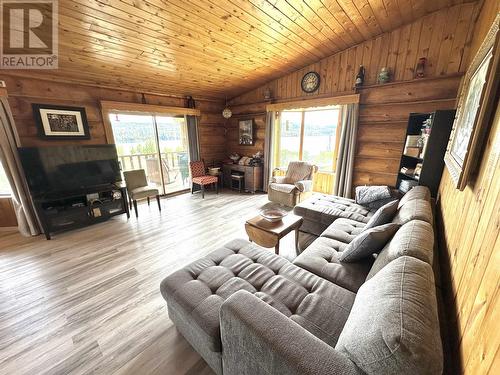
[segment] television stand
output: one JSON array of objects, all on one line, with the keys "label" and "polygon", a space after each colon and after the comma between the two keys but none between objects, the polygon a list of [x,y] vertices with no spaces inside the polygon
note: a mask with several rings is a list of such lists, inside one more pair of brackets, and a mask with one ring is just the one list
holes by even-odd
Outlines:
[{"label": "television stand", "polygon": [[35,207],[44,232],[47,240],[51,240],[51,233],[79,228],[105,221],[114,216],[125,214],[130,218],[129,208],[127,202],[127,192],[125,187],[121,185],[108,185],[106,186],[91,187],[77,192],[60,193],[36,197],[33,198]]}]

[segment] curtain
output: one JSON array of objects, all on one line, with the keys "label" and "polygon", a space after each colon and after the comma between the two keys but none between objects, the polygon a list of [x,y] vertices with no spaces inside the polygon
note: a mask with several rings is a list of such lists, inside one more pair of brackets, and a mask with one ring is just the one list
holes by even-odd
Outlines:
[{"label": "curtain", "polygon": [[38,222],[21,165],[17,149],[18,142],[16,142],[17,136],[13,119],[8,102],[6,97],[0,97],[1,106],[0,109],[0,159],[10,184],[12,192],[12,199],[17,219],[19,232],[25,236],[36,235],[40,233]]},{"label": "curtain", "polygon": [[266,128],[265,133],[264,154],[263,179],[263,189],[266,193],[268,190],[268,186],[271,180],[274,166],[273,165],[273,159],[272,161],[274,150],[274,136],[273,138],[274,133],[275,121],[277,113],[273,111],[266,113]]},{"label": "curtain", "polygon": [[197,118],[196,116],[188,115],[186,117],[187,129],[189,148],[189,155],[191,161],[200,161],[200,151],[199,140],[198,129]]},{"label": "curtain", "polygon": [[359,105],[357,104],[348,104],[342,106],[342,122],[341,135],[339,143],[337,164],[336,168],[335,181],[333,192],[334,195],[350,198],[352,194],[352,186],[354,163],[356,139],[357,135],[358,121]]}]

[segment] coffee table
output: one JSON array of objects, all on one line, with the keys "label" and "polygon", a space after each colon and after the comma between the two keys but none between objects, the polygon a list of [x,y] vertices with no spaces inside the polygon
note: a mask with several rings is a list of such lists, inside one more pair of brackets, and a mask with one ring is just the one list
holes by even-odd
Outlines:
[{"label": "coffee table", "polygon": [[263,247],[270,248],[275,247],[275,254],[279,254],[280,239],[295,230],[295,247],[298,254],[299,249],[298,245],[299,235],[299,229],[303,221],[302,217],[289,213],[281,221],[275,222],[270,222],[259,215],[249,220],[244,225],[250,241],[254,242]]}]

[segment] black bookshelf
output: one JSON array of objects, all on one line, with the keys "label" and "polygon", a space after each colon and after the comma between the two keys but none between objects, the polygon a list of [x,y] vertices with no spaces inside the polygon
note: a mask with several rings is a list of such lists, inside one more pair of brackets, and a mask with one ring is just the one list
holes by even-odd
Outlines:
[{"label": "black bookshelf", "polygon": [[[436,197],[444,165],[444,157],[455,115],[455,110],[439,110],[431,113],[411,113],[409,117],[408,122],[405,140],[405,146],[402,153],[396,186],[401,190],[403,190],[402,182],[409,180],[410,184],[428,186],[433,197]],[[423,131],[426,123],[430,130],[429,132]]]}]

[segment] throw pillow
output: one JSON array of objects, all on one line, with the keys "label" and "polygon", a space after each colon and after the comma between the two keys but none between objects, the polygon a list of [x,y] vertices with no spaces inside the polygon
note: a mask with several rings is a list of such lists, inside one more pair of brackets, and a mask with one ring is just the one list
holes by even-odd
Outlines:
[{"label": "throw pillow", "polygon": [[399,228],[399,225],[394,223],[389,223],[387,224],[378,226],[365,231],[364,231],[354,238],[340,254],[339,261],[348,263],[358,261],[382,250],[386,244],[393,236]]},{"label": "throw pillow", "polygon": [[394,200],[380,207],[370,219],[366,225],[364,231],[380,225],[386,224],[392,221],[392,220],[396,214],[398,207],[398,200]]}]

